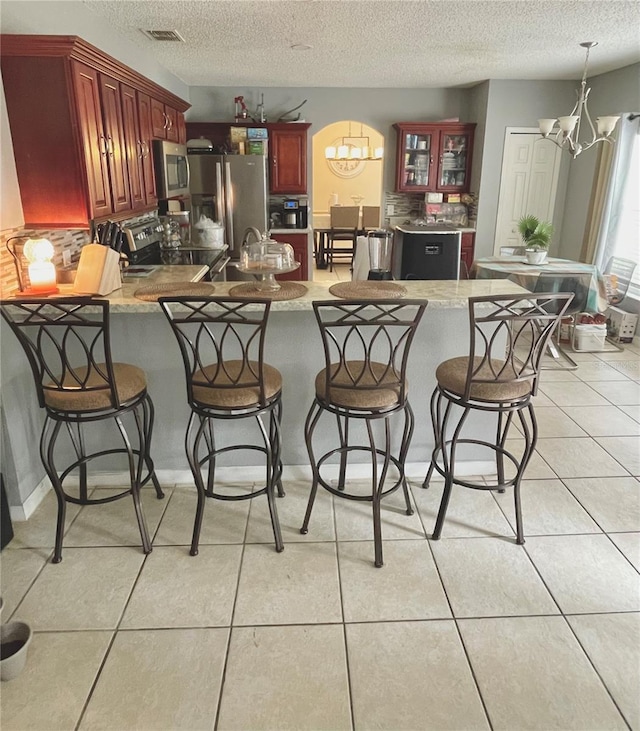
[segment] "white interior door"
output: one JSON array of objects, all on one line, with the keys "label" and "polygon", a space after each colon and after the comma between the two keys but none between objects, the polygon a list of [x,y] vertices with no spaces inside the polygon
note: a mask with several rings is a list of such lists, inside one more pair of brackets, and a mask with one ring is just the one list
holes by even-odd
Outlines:
[{"label": "white interior door", "polygon": [[561,150],[557,146],[542,139],[538,131],[508,129],[505,140],[494,247],[494,255],[499,255],[501,246],[518,246],[522,244],[517,228],[518,220],[525,214],[535,215],[542,220],[553,221],[561,159]]}]

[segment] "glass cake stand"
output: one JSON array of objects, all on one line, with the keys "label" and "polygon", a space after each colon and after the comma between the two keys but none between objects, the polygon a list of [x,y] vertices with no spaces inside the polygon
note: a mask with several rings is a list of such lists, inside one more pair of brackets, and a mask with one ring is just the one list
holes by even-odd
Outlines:
[{"label": "glass cake stand", "polygon": [[244,273],[250,274],[259,278],[256,283],[258,291],[271,292],[281,289],[280,283],[275,279],[275,275],[286,274],[297,270],[300,266],[300,262],[295,262],[295,264],[286,268],[273,268],[266,264],[254,263],[247,267],[238,266],[238,270]]}]

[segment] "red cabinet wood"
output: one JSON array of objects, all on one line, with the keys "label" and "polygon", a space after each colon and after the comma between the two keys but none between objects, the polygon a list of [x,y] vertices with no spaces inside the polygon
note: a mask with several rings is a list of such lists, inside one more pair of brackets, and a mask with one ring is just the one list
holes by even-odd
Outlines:
[{"label": "red cabinet wood", "polygon": [[151,124],[153,137],[170,141],[179,142],[186,142],[186,131],[184,119],[184,115],[171,106],[164,104],[156,99],[151,99],[150,105],[151,111]]},{"label": "red cabinet wood", "polygon": [[153,138],[151,116],[151,100],[149,95],[137,91],[138,115],[141,153],[142,157],[143,187],[145,198],[145,204],[149,206],[153,205],[157,202],[157,197],[154,168],[151,149],[152,147],[151,142]]},{"label": "red cabinet wood", "polygon": [[283,124],[279,125],[268,125],[269,135],[269,159],[270,193],[299,194],[307,193],[307,129],[309,125],[303,124]]},{"label": "red cabinet wood", "polygon": [[[3,34],[0,38],[0,61],[26,228],[88,228],[90,219],[112,218],[120,220],[155,204],[155,187],[151,157],[151,99],[175,111],[175,134],[180,134],[179,119],[189,105],[168,91],[76,36],[20,35]],[[143,96],[136,101],[136,92]]]},{"label": "red cabinet wood", "polygon": [[133,208],[138,208],[146,205],[146,198],[144,186],[143,158],[138,110],[138,103],[135,90],[123,84],[121,88],[122,116],[127,166],[129,182],[131,203]]},{"label": "red cabinet wood", "polygon": [[101,74],[99,75],[105,134],[107,145],[107,158],[111,183],[113,212],[117,213],[131,209],[131,204],[125,148],[119,83],[111,78]]},{"label": "red cabinet wood", "polygon": [[463,232],[461,235],[461,259],[465,264],[467,268],[467,273],[471,271],[471,267],[474,259],[475,239],[475,232]]},{"label": "red cabinet wood", "polygon": [[308,235],[300,233],[285,234],[277,233],[270,235],[274,240],[291,244],[294,250],[295,260],[300,263],[300,268],[293,272],[281,275],[275,277],[280,280],[301,281],[309,280],[308,241]]},{"label": "red cabinet wood", "polygon": [[397,132],[396,192],[467,192],[469,188],[475,124],[465,124],[397,123],[393,125]]},{"label": "red cabinet wood", "polygon": [[[98,72],[79,62],[73,62],[73,76],[77,101],[78,127],[82,140],[82,148],[84,155],[88,187],[90,210],[95,218],[111,214],[113,210],[112,205],[108,163],[108,146],[102,118]],[[24,206],[25,195],[31,198],[32,187],[28,186],[22,192]],[[75,211],[64,217],[73,219],[77,213],[83,218],[83,211]]]},{"label": "red cabinet wood", "polygon": [[220,122],[211,122],[207,123],[187,123],[186,128],[187,139],[207,138],[216,147],[231,150],[230,133],[231,126],[257,127],[266,128],[268,133],[269,182],[269,191],[273,194],[305,194],[307,190],[307,130],[311,125],[307,123],[269,123],[257,124],[252,122],[232,124]]}]

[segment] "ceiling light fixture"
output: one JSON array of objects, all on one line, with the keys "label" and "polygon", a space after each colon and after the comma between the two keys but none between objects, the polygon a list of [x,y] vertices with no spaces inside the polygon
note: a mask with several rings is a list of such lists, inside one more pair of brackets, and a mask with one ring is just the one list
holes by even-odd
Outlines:
[{"label": "ceiling light fixture", "polygon": [[[579,45],[586,49],[586,56],[580,88],[576,90],[578,99],[570,115],[552,119],[538,119],[541,136],[555,143],[558,147],[568,150],[574,159],[582,152],[587,150],[595,144],[604,141],[611,142],[616,140],[610,137],[620,116],[604,116],[596,118],[597,132],[590,117],[587,104],[589,94],[591,90],[586,86],[587,80],[587,69],[590,49],[596,46],[598,42],[584,42]],[[579,138],[583,112],[592,132],[592,141],[579,142]],[[559,129],[554,129],[555,122],[558,122]]]},{"label": "ceiling light fixture", "polygon": [[341,144],[329,146],[325,148],[325,159],[332,160],[382,160],[384,151],[383,147],[371,148],[369,137],[363,135],[363,127],[361,123],[361,135],[355,137],[351,136],[351,122],[349,122],[349,137],[342,137]]}]

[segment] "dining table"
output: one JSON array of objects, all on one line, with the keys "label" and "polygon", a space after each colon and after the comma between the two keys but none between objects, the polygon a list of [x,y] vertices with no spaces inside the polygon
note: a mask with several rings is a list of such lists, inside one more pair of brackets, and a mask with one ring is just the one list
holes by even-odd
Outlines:
[{"label": "dining table", "polygon": [[504,256],[502,257],[487,257],[474,260],[470,273],[470,278],[481,279],[508,279],[533,292],[536,288],[536,284],[541,274],[552,281],[553,286],[560,292],[566,284],[566,280],[578,276],[582,285],[587,289],[584,306],[584,312],[603,313],[608,307],[603,277],[595,265],[566,259],[549,257],[543,264],[529,264],[524,256]]}]

